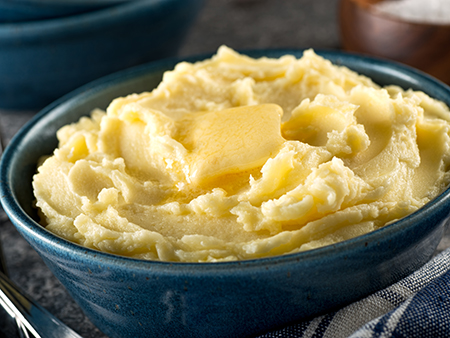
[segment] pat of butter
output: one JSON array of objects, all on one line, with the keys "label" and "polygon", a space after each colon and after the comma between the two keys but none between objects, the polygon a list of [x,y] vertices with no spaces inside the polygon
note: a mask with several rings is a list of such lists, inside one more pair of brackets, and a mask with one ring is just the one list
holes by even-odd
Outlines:
[{"label": "pat of butter", "polygon": [[238,107],[197,115],[178,121],[177,125],[179,132],[175,139],[181,143],[189,152],[190,176],[192,183],[200,185],[223,175],[237,173],[253,169],[261,166],[278,152],[285,141],[281,134],[281,119],[283,112],[281,107],[275,104],[261,104],[261,105]]}]

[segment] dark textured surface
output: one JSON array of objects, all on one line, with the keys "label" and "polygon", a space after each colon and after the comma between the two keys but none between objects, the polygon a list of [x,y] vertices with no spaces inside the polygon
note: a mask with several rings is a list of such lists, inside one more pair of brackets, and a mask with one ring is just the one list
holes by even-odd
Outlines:
[{"label": "dark textured surface", "polygon": [[213,51],[223,44],[236,49],[277,48],[299,48],[336,49],[340,45],[337,14],[338,0],[208,0],[201,14],[180,51],[181,55],[187,55]]},{"label": "dark textured surface", "polygon": [[[180,52],[182,56],[212,52],[223,44],[238,49],[273,48],[296,48],[335,49],[339,47],[339,38],[337,24],[337,0],[208,0],[200,16],[188,36]],[[88,320],[37,255],[20,236],[7,220],[0,225],[1,237],[11,278],[24,290],[46,308],[86,338],[106,338]],[[6,142],[35,112],[16,112],[0,111],[1,116],[0,125]],[[448,236],[442,241],[439,250],[449,246],[450,242]],[[4,319],[0,319],[0,327],[4,327]],[[0,312],[0,318],[4,318],[4,313]]]}]

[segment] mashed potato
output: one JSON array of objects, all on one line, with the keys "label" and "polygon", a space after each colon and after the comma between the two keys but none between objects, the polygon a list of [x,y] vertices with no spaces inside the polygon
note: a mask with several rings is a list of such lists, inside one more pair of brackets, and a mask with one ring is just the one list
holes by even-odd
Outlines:
[{"label": "mashed potato", "polygon": [[115,99],[104,112],[98,111],[58,130],[59,147],[39,168],[33,182],[34,192],[44,225],[55,234],[87,247],[125,256],[152,260],[202,262],[248,259],[303,251],[331,244],[370,232],[413,212],[439,194],[449,182],[450,113],[448,107],[421,92],[406,91],[394,86],[381,88],[369,79],[345,68],[336,66],[309,50],[299,59],[289,55],[276,59],[253,59],[222,46],[211,59],[192,64],[183,62],[164,74],[163,82],[153,91]]}]

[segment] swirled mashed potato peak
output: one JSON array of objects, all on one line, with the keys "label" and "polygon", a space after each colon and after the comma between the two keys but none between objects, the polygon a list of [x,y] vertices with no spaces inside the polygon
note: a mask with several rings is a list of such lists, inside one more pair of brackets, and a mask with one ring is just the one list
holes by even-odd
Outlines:
[{"label": "swirled mashed potato peak", "polygon": [[246,259],[297,252],[331,244],[370,232],[413,212],[439,194],[449,182],[449,141],[450,113],[448,107],[421,92],[406,91],[394,86],[381,88],[369,79],[346,68],[336,66],[309,50],[299,59],[289,55],[276,59],[264,58],[254,59],[222,46],[211,59],[191,64],[184,62],[167,72],[159,86],[152,91],[115,99],[104,112],[99,110],[58,131],[59,146],[38,169],[33,185],[43,224],[53,233],[85,246],[116,254],[152,260],[201,262]]}]

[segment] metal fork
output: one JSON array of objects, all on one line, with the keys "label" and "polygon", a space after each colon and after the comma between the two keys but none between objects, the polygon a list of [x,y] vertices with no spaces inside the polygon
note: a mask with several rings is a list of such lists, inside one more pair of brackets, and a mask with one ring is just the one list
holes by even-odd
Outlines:
[{"label": "metal fork", "polygon": [[0,272],[0,304],[6,311],[9,315],[15,319],[22,337],[49,338],[82,338],[79,335],[55,317],[40,305],[24,294],[7,276]]},{"label": "metal fork", "polygon": [[[0,239],[0,304],[7,313],[16,321],[19,333],[21,338],[83,338],[71,329],[39,304],[29,297],[24,294],[7,276],[7,269]],[[3,139],[0,131],[0,158],[3,152]],[[4,220],[1,220],[3,225]]]}]

